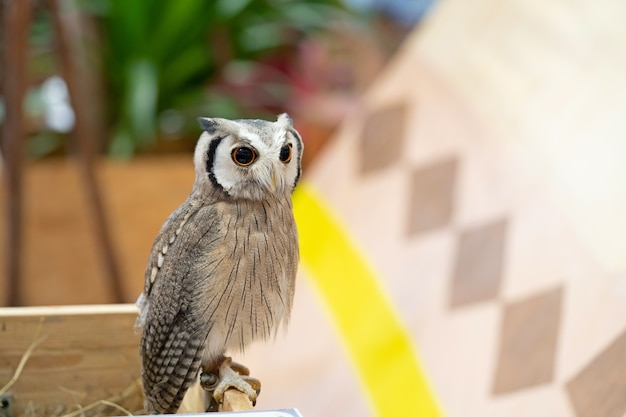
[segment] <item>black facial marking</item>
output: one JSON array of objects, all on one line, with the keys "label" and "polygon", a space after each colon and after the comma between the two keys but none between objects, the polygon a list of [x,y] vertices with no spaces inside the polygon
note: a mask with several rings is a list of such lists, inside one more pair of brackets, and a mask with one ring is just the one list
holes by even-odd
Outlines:
[{"label": "black facial marking", "polygon": [[296,142],[297,150],[298,150],[297,155],[298,159],[297,164],[297,173],[294,181],[292,190],[295,189],[295,188],[299,181],[301,174],[301,168],[302,146],[302,140],[300,136],[296,130],[294,129],[289,129],[289,133],[290,133],[298,139]]},{"label": "black facial marking", "polygon": [[208,119],[200,117],[197,120],[203,130],[204,130],[210,134],[214,134],[216,130],[216,126],[217,124],[215,121]]},{"label": "black facial marking", "polygon": [[217,180],[213,171],[214,162],[216,150],[218,146],[224,138],[222,137],[218,137],[211,142],[208,149],[207,154],[206,170],[209,178],[212,184],[218,189],[226,192]]}]

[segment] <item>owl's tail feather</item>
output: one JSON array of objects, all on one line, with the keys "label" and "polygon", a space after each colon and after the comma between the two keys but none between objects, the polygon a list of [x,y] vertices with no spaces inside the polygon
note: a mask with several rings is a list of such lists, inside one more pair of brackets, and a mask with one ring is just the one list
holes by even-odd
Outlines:
[{"label": "owl's tail feather", "polygon": [[145,397],[145,410],[150,413],[175,413],[178,409],[187,390],[195,380],[198,374],[202,357],[203,339],[186,330],[180,325],[175,325],[167,335],[153,333],[150,344],[144,342],[149,337],[152,325],[145,328],[141,347],[143,364],[142,375]]}]

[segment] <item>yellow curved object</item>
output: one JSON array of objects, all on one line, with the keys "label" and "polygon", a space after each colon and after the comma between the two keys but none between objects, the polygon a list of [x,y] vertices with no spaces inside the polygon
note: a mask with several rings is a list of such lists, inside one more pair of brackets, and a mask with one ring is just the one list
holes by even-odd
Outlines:
[{"label": "yellow curved object", "polygon": [[385,417],[415,416],[426,417],[438,417],[442,415],[432,395],[407,332],[375,274],[329,209],[323,203],[322,198],[305,183],[299,185],[294,195],[294,211],[298,227],[303,265],[326,302],[356,368],[366,392],[378,416]]}]

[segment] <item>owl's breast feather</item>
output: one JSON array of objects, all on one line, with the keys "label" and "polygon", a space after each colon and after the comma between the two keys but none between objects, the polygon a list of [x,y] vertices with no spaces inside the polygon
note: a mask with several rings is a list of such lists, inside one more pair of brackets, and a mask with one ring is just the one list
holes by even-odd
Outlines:
[{"label": "owl's breast feather", "polygon": [[201,258],[194,266],[201,283],[194,301],[194,311],[200,312],[199,320],[208,326],[207,348],[212,352],[233,348],[241,349],[255,339],[268,339],[282,323],[287,321],[292,305],[297,267],[299,257],[297,235],[290,202],[281,205],[276,201],[253,202],[246,201],[236,204],[217,204],[212,215],[219,217],[219,228],[213,233],[205,233],[198,243],[203,250]]}]

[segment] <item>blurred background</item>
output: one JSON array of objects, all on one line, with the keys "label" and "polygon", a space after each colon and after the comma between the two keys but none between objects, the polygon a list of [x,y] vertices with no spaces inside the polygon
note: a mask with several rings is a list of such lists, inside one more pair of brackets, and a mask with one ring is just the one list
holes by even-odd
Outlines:
[{"label": "blurred background", "polygon": [[[304,183],[319,196],[375,275],[380,297],[376,306],[362,306],[360,276],[342,302],[363,313],[366,330],[386,327],[372,311],[389,305],[413,356],[379,355],[377,363],[357,363],[317,278],[302,267],[289,332],[270,345],[254,345],[242,360],[263,380],[262,409],[296,405],[305,416],[389,416],[376,407],[382,394],[365,386],[361,366],[369,367],[376,380],[413,391],[397,405],[429,403],[429,391],[439,407],[423,415],[478,416],[623,417],[626,412],[626,30],[626,3],[616,0],[592,2],[561,0],[315,1],[257,0],[187,1],[1,1],[2,35],[2,187],[0,259],[0,304],[33,305],[133,302],[142,289],[145,265],[152,242],[165,218],[187,197],[192,183],[191,152],[199,132],[196,116],[272,118],[289,111],[306,142]],[[398,334],[364,331],[357,346],[377,348]],[[406,384],[396,369],[417,366],[430,390]]]},{"label": "blurred background", "polygon": [[[102,303],[134,300],[140,290],[145,260],[159,225],[186,196],[194,174],[187,166],[199,133],[197,116],[274,119],[278,113],[288,112],[306,141],[305,166],[309,164],[344,117],[358,107],[360,96],[426,11],[429,1],[270,0],[170,1],[81,0],[29,1],[2,1],[2,31],[0,77],[4,86],[0,100],[4,169],[3,205],[2,276],[3,291],[0,303],[7,305],[32,305]],[[158,181],[151,171],[168,172],[166,166],[179,163],[186,168],[179,175],[174,167]],[[130,194],[140,199],[140,203],[126,199]],[[174,188],[176,195],[167,195],[168,188]],[[171,186],[157,184],[171,180]]]},{"label": "blurred background", "polygon": [[[211,114],[217,117],[274,117],[276,112],[287,110],[300,120],[304,130],[311,129],[309,136],[323,135],[331,131],[397,47],[404,36],[420,18],[425,6],[418,2],[315,0],[300,2],[284,0],[267,1],[241,0],[167,2],[162,3],[103,0],[58,1],[51,9],[46,1],[28,1],[28,26],[25,52],[27,76],[26,90],[27,156],[33,158],[64,154],[70,151],[66,134],[74,128],[75,113],[66,86],[75,83],[88,91],[89,107],[86,111],[99,136],[90,139],[97,153],[115,158],[127,158],[148,153],[187,151],[195,146],[198,114]],[[64,80],[65,58],[77,67],[72,73],[78,80]],[[15,33],[4,31],[4,45],[15,42]],[[67,43],[58,38],[64,34],[68,37]],[[68,57],[59,49],[66,45]]]}]

